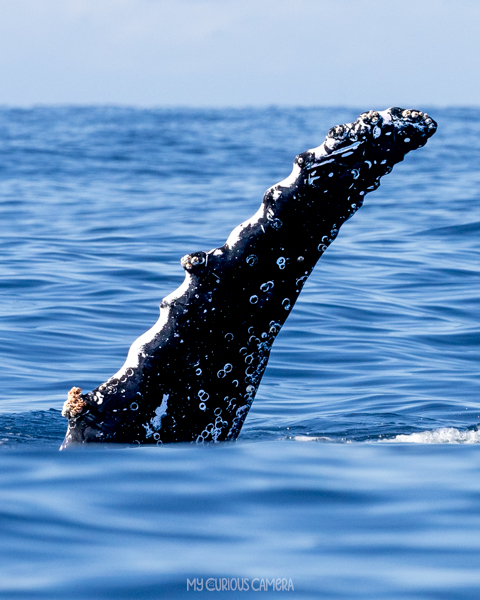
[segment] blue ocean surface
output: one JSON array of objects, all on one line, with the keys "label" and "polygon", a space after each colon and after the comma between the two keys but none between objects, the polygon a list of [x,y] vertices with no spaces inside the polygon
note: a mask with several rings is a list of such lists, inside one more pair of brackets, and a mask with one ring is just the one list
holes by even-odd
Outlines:
[{"label": "blue ocean surface", "polygon": [[0,597],[7,599],[143,599],[212,597],[277,597],[364,600],[478,599],[480,595],[480,285],[480,108],[437,109],[421,106],[439,123],[438,131],[425,147],[409,154],[366,200],[319,262],[276,341],[262,384],[237,442],[202,447],[182,444],[160,447],[87,447],[58,453],[67,425],[59,412],[72,385],[89,391],[121,368],[131,343],[157,321],[159,302],[184,281],[180,258],[187,253],[222,246],[232,229],[257,211],[265,189],[289,175],[295,155],[320,144],[330,126],[354,120],[365,108],[140,109],[116,107],[0,108]]}]

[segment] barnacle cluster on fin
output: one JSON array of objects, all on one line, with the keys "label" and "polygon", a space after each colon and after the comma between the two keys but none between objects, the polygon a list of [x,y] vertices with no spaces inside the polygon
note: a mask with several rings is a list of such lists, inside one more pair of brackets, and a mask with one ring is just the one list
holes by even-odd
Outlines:
[{"label": "barnacle cluster on fin", "polygon": [[189,271],[198,266],[203,265],[206,261],[204,252],[196,252],[194,253],[185,255],[180,261],[183,268]]},{"label": "barnacle cluster on fin", "polygon": [[64,404],[62,410],[62,416],[69,418],[73,417],[81,412],[86,405],[86,403],[83,399],[81,395],[82,389],[78,387],[72,387],[68,394],[67,399]]},{"label": "barnacle cluster on fin", "polygon": [[369,140],[378,143],[384,143],[380,138],[383,132],[387,136],[394,134],[391,141],[398,135],[404,141],[411,142],[409,150],[418,148],[425,144],[427,140],[436,130],[437,124],[427,113],[417,110],[393,107],[384,111],[370,111],[362,113],[355,122],[335,126],[328,131],[324,145],[325,153],[330,154],[354,143],[361,143]]}]

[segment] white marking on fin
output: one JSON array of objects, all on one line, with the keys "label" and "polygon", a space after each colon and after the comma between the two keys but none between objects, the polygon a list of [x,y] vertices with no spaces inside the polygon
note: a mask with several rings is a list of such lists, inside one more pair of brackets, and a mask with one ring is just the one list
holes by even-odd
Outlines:
[{"label": "white marking on fin", "polygon": [[249,219],[235,228],[230,234],[226,242],[227,245],[231,248],[241,239],[241,235],[248,226],[252,226],[258,223],[263,216],[264,207],[262,202],[262,204],[256,213]]},{"label": "white marking on fin", "polygon": [[155,409],[155,416],[150,419],[150,424],[148,423],[143,425],[146,431],[146,437],[148,438],[152,436],[154,432],[158,432],[161,428],[162,420],[163,416],[167,413],[168,405],[169,394],[163,394],[161,405]]},{"label": "white marking on fin", "polygon": [[[154,339],[163,329],[169,320],[170,306],[161,307],[159,318],[155,324],[147,331],[134,341],[130,348],[125,362],[118,372],[113,375],[110,379],[114,378],[119,379],[124,375],[127,369],[139,367],[140,359],[145,356],[143,350],[146,345],[154,340]],[[191,280],[191,275],[187,272],[184,281],[179,288],[164,298],[162,303],[170,303],[183,295],[189,288]]]}]

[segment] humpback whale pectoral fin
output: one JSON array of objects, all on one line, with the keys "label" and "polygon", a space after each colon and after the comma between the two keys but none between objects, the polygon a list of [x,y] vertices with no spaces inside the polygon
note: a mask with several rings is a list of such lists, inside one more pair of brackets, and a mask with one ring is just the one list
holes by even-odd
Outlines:
[{"label": "humpback whale pectoral fin", "polygon": [[123,367],[105,383],[85,395],[76,386],[70,390],[62,412],[70,421],[62,447],[93,442],[148,443],[217,441],[235,439],[239,434],[265,370],[272,344],[318,259],[336,237],[342,224],[362,206],[365,195],[379,187],[381,179],[409,152],[423,146],[438,126],[433,119],[421,111],[393,107],[383,111],[369,111],[361,114],[356,121],[331,128],[322,145],[297,155],[290,175],[267,190],[256,213],[233,230],[223,246],[207,252],[192,252],[180,259],[186,275],[180,287],[162,300],[159,320],[132,344]]}]

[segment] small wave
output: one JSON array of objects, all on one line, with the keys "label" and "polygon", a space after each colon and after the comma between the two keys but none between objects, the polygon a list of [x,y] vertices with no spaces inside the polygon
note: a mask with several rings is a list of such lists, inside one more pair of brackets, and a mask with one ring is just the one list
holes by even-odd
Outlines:
[{"label": "small wave", "polygon": [[389,439],[385,439],[380,441],[393,442],[431,444],[475,444],[480,443],[480,430],[476,428],[461,430],[451,427],[447,428],[441,428],[433,430],[409,434],[401,434]]}]

